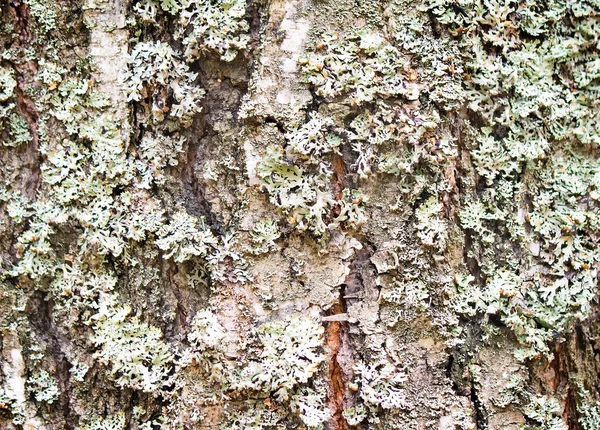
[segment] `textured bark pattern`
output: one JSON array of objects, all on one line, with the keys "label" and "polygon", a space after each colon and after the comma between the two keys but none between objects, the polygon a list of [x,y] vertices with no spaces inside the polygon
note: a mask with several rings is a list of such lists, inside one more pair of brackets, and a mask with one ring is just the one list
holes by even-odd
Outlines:
[{"label": "textured bark pattern", "polygon": [[600,234],[599,87],[600,4],[596,1],[394,0],[226,0],[9,0],[0,4],[0,161],[0,429],[415,429],[590,430],[600,428],[597,285]]}]

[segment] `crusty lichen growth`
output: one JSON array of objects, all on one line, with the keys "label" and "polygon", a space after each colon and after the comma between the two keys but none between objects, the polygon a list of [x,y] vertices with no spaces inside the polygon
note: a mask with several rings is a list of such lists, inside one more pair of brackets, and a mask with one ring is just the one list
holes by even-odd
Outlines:
[{"label": "crusty lichen growth", "polygon": [[[196,84],[196,76],[167,43],[157,42],[138,42],[132,49],[128,70],[123,73],[123,99],[138,102],[138,127],[152,126],[142,137],[137,152],[123,132],[128,129],[109,94],[101,94],[94,80],[109,78],[84,62],[59,62],[52,50],[37,60],[34,69],[40,73],[30,78],[37,97],[29,106],[17,92],[17,83],[14,70],[1,68],[2,105],[16,118],[15,103],[22,103],[33,118],[39,139],[36,144],[43,158],[40,167],[41,182],[34,202],[11,188],[2,188],[2,201],[13,224],[24,226],[14,230],[16,254],[11,268],[3,262],[1,277],[12,283],[22,282],[28,296],[44,291],[56,306],[50,316],[52,323],[72,332],[91,330],[82,340],[77,351],[69,350],[68,359],[72,363],[71,384],[80,388],[88,384],[83,375],[89,371],[89,363],[104,367],[107,378],[118,386],[148,392],[154,397],[169,392],[175,366],[175,348],[162,340],[162,331],[121,300],[125,275],[139,264],[139,250],[144,248],[176,263],[191,260],[208,268],[213,281],[245,281],[248,277],[243,257],[235,248],[234,236],[215,237],[202,220],[188,213],[181,204],[167,211],[157,192],[157,187],[166,188],[169,167],[176,165],[188,144],[182,134],[201,110],[200,102],[205,91]],[[27,388],[37,403],[57,404],[62,395],[53,376],[45,370],[34,372],[34,368],[27,368]],[[65,16],[54,14],[53,9],[43,10],[38,1],[31,1],[29,10],[42,37],[48,37],[50,27],[64,25]],[[36,409],[20,398],[5,402],[16,425],[33,417],[39,423],[52,419],[52,412],[35,414]],[[31,141],[26,122],[11,119],[11,127],[2,127],[14,141],[4,141],[8,147]],[[108,418],[83,419],[82,428],[125,427],[124,414]],[[88,5],[88,9],[98,7],[101,19],[112,19],[112,12],[102,13],[104,5]],[[9,311],[18,315],[24,314],[25,306],[18,306]]]},{"label": "crusty lichen growth", "polygon": [[319,365],[325,358],[319,350],[323,343],[323,336],[324,328],[310,319],[294,316],[289,323],[278,321],[262,325],[257,332],[261,345],[259,360],[253,360],[243,369],[234,385],[238,389],[246,389],[269,392],[280,402],[288,399],[291,391],[295,389],[297,385],[306,383],[317,370]]}]

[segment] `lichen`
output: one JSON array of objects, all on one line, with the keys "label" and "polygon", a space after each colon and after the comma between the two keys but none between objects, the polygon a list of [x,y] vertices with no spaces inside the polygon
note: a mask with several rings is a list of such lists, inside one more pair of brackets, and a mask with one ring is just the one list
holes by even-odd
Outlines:
[{"label": "lichen", "polygon": [[568,427],[561,417],[561,408],[559,403],[555,398],[544,396],[537,396],[530,402],[525,411],[526,416],[540,424],[537,426],[525,426],[524,429],[531,430],[566,430]]},{"label": "lichen", "polygon": [[157,41],[155,43],[149,42],[141,42],[134,46],[129,59],[129,67],[123,77],[128,100],[145,101],[144,105],[145,109],[143,122],[156,125],[168,119],[167,129],[174,131],[178,126],[189,127],[195,115],[202,110],[200,102],[205,93],[203,89],[194,84],[197,74],[191,72],[188,66],[180,60],[178,55],[168,44]]},{"label": "lichen", "polygon": [[27,120],[20,114],[16,108],[17,100],[17,94],[14,92],[17,85],[13,70],[5,68],[0,68],[0,115],[2,119],[0,121],[0,128],[2,131],[0,134],[0,139],[3,145],[9,147],[19,146],[20,144],[30,142],[32,137]]},{"label": "lichen", "polygon": [[184,212],[179,212],[174,214],[168,225],[163,226],[157,233],[159,238],[156,243],[159,248],[167,252],[163,257],[168,258],[174,257],[175,262],[182,262],[189,259],[193,256],[198,256],[205,257],[209,252],[211,246],[216,244],[216,240],[210,231],[203,227],[201,222],[200,229],[197,225],[200,220]]},{"label": "lichen", "polygon": [[255,254],[260,254],[269,252],[269,251],[278,249],[278,246],[275,242],[281,235],[277,221],[271,218],[263,218],[258,220],[251,231],[252,241],[251,251]]},{"label": "lichen", "polygon": [[300,58],[299,62],[304,73],[304,80],[315,87],[317,94],[329,100],[341,95],[346,95],[353,105],[360,105],[380,99],[384,99],[406,95],[411,96],[404,83],[404,75],[409,73],[409,68],[407,62],[403,61],[403,57],[394,46],[388,43],[380,33],[367,29],[363,29],[350,37],[343,39],[336,33],[324,37],[322,43],[315,48],[315,52]]},{"label": "lichen", "polygon": [[145,0],[135,5],[134,9],[142,24],[156,24],[158,12],[160,9],[177,18],[177,27],[174,35],[183,44],[186,61],[191,62],[212,53],[218,54],[223,61],[229,62],[234,60],[239,52],[246,49],[250,40],[248,23],[246,19],[247,9],[247,2],[243,0],[204,0],[200,1],[182,0]]},{"label": "lichen", "polygon": [[354,366],[354,370],[357,376],[356,382],[359,387],[359,395],[366,406],[370,409],[372,414],[376,414],[377,408],[389,409],[396,408],[401,408],[406,406],[406,396],[403,392],[402,387],[403,382],[406,381],[406,374],[398,370],[384,358],[382,358],[369,363],[359,362]]},{"label": "lichen", "polygon": [[186,1],[180,14],[180,21],[181,29],[178,35],[182,40],[185,50],[186,57],[191,60],[199,57],[207,52],[217,52],[223,61],[229,62],[236,58],[238,51],[246,49],[250,40],[248,23],[245,18],[247,5],[245,0],[205,0],[203,1]]},{"label": "lichen", "polygon": [[102,363],[110,364],[110,371],[115,377],[116,383],[122,386],[153,393],[168,383],[170,373],[172,369],[173,356],[169,349],[168,345],[161,341],[162,335],[160,330],[139,321],[137,317],[128,317],[132,310],[127,306],[120,306],[114,302],[114,296],[101,297],[98,311],[92,318],[94,322],[94,335],[92,342],[101,348],[95,355]]},{"label": "lichen", "polygon": [[[494,341],[502,337],[520,360],[550,357],[575,321],[583,321],[591,312],[598,279],[599,119],[598,2],[462,0],[298,2],[247,2],[243,0],[144,0],[112,8],[107,1],[74,2],[27,0],[2,7],[3,64],[0,70],[0,153],[8,159],[0,190],[0,241],[8,250],[0,261],[3,355],[13,343],[25,342],[27,372],[3,366],[3,372],[30,390],[27,399],[2,380],[0,408],[17,426],[69,426],[55,415],[57,399],[68,396],[74,423],[82,430],[134,428],[171,430],[192,426],[234,429],[326,428],[328,419],[371,428],[475,428],[474,419],[492,419],[494,410],[521,411],[532,429],[564,429],[567,414],[561,391],[533,393],[534,382],[515,376],[490,399],[478,359],[500,348]],[[598,427],[598,409],[593,396],[581,388],[575,394],[578,418],[586,430]],[[69,392],[59,393],[54,355],[72,366],[59,379]],[[89,405],[90,379],[106,396]],[[119,81],[106,53],[126,66]],[[34,333],[55,326],[51,341]],[[113,401],[117,392],[131,407]]]},{"label": "lichen", "polygon": [[61,394],[56,381],[46,370],[42,370],[37,372],[27,379],[28,390],[35,396],[36,401],[51,404],[57,400]]},{"label": "lichen", "polygon": [[258,335],[261,345],[259,360],[251,360],[242,370],[233,386],[239,390],[253,390],[273,393],[273,397],[279,401],[287,401],[293,391],[298,385],[307,383],[326,357],[319,352],[323,342],[324,328],[309,318],[296,315],[288,321],[276,321],[264,324],[258,328]]},{"label": "lichen", "polygon": [[[336,228],[343,223],[358,226],[364,222],[364,216],[360,208],[364,200],[359,198],[353,198],[351,193],[346,192],[346,198],[342,201],[336,200],[328,188],[328,180],[329,172],[324,172],[312,174],[285,159],[282,147],[270,146],[255,169],[263,185],[270,195],[270,201],[281,209],[288,217],[288,222],[301,231],[309,230],[318,235],[323,235],[329,229]],[[334,215],[337,208],[339,215]]]},{"label": "lichen", "polygon": [[89,424],[84,425],[77,427],[77,430],[121,430],[126,428],[126,418],[124,412],[119,412],[119,413],[112,415],[104,417],[95,417],[91,420]]},{"label": "lichen", "polygon": [[56,29],[57,25],[57,15],[54,9],[56,5],[54,1],[46,1],[42,2],[41,0],[25,0],[25,3],[28,4],[31,13],[41,28],[46,33]]},{"label": "lichen", "polygon": [[[596,280],[596,224],[595,177],[598,167],[597,157],[585,147],[595,144],[598,127],[595,113],[594,66],[599,55],[589,36],[596,18],[581,13],[576,4],[551,2],[546,4],[482,1],[449,2],[435,0],[426,6],[448,30],[457,46],[470,48],[461,60],[466,75],[463,84],[469,108],[484,125],[476,131],[475,141],[469,149],[475,169],[485,185],[475,198],[465,202],[460,216],[462,225],[477,241],[470,255],[478,261],[487,279],[477,298],[462,297],[463,302],[483,301],[478,312],[502,315],[503,322],[513,329],[520,342],[529,348],[528,352],[517,350],[520,358],[532,357],[540,352],[549,353],[545,343],[556,333],[564,332],[573,318],[584,319],[589,311]],[[510,250],[499,260],[496,249],[522,248],[524,256]],[[570,70],[568,79],[561,75],[566,66]],[[505,245],[507,235],[512,245]]]}]

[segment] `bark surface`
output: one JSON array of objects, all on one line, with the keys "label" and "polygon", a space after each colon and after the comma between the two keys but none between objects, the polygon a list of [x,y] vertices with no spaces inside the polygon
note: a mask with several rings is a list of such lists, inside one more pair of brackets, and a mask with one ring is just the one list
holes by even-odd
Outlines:
[{"label": "bark surface", "polygon": [[0,426],[8,430],[228,429],[593,430],[600,428],[598,265],[600,261],[600,3],[596,0],[269,0],[5,0],[0,7]]}]

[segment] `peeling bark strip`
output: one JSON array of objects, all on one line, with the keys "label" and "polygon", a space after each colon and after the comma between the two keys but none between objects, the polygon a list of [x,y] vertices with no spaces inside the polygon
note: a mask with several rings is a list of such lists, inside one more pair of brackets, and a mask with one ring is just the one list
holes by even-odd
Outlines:
[{"label": "peeling bark strip", "polygon": [[[346,385],[345,376],[338,360],[338,354],[343,346],[342,343],[343,337],[342,332],[344,323],[340,321],[327,322],[326,337],[326,343],[330,355],[328,364],[329,380],[329,389],[328,404],[333,413],[330,428],[332,430],[343,430],[348,429],[348,425],[342,414],[346,390]],[[332,315],[345,314],[345,305],[341,294],[338,302],[331,311]]]},{"label": "peeling bark strip", "polygon": [[597,299],[600,262],[600,46],[600,5],[598,1],[398,0],[0,0],[0,430],[186,430],[191,428],[245,430],[600,430],[600,306]]}]

